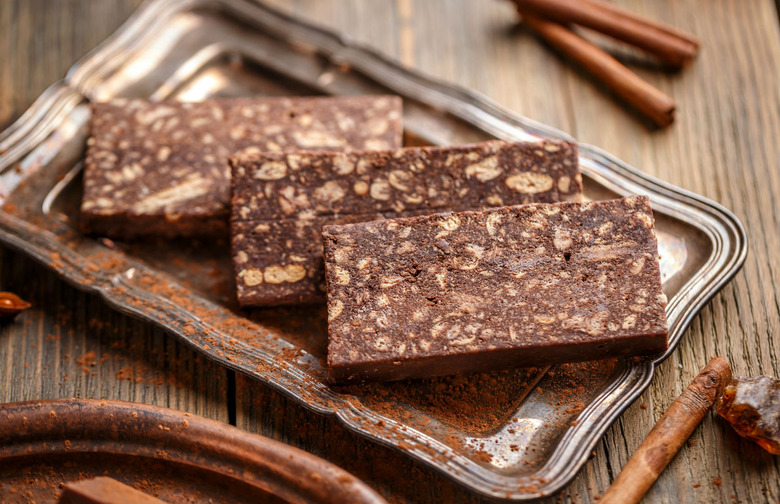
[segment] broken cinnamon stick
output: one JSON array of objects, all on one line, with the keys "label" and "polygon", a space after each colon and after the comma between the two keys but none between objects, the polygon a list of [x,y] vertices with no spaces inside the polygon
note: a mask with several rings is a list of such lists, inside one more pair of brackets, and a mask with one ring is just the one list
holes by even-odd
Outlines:
[{"label": "broken cinnamon stick", "polygon": [[714,357],[675,401],[671,405],[650,432],[602,498],[598,504],[624,504],[637,503],[645,494],[701,421],[731,380],[731,370],[729,364],[720,357]]},{"label": "broken cinnamon stick", "polygon": [[518,8],[529,14],[563,24],[576,24],[602,33],[642,49],[668,64],[678,68],[689,62],[696,56],[699,46],[699,41],[696,37],[659,22],[649,20],[623,10],[610,4],[589,0],[513,0]]},{"label": "broken cinnamon stick", "polygon": [[524,23],[553,47],[581,65],[587,71],[660,127],[665,127],[673,122],[676,105],[673,99],[641,78],[610,55],[598,47],[584,39],[562,25],[539,18],[520,10]]}]

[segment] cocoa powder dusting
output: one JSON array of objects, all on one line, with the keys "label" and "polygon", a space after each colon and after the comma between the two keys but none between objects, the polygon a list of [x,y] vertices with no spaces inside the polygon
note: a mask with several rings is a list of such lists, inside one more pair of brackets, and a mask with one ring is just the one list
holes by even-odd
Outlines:
[{"label": "cocoa powder dusting", "polygon": [[521,368],[487,373],[479,373],[386,383],[369,384],[334,387],[338,391],[354,395],[365,405],[390,418],[406,423],[419,423],[419,412],[428,417],[439,421],[462,432],[474,435],[484,434],[500,427],[507,421],[544,372],[545,368]]},{"label": "cocoa powder dusting", "polygon": [[618,358],[562,364],[551,368],[542,392],[550,404],[557,406],[567,406],[562,413],[568,415],[576,415],[583,410],[586,404],[582,398],[589,398],[598,393],[603,386],[607,384],[611,376],[617,372],[622,364]]}]

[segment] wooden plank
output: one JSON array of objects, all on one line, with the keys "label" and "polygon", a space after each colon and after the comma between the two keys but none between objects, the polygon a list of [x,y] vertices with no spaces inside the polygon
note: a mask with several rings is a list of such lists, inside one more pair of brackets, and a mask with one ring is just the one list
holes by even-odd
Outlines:
[{"label": "wooden plank", "polygon": [[[646,172],[720,202],[735,211],[749,229],[751,254],[744,270],[697,318],[677,351],[660,367],[652,386],[607,433],[583,471],[562,493],[548,502],[595,502],[665,409],[714,354],[725,355],[737,374],[780,374],[777,358],[777,337],[780,320],[778,294],[780,259],[776,253],[779,238],[780,170],[775,142],[780,134],[780,100],[776,78],[780,64],[777,16],[772,2],[654,2],[646,0],[624,0],[617,3],[633,11],[662,20],[699,35],[704,43],[701,55],[691,67],[677,74],[660,73],[653,65],[633,65],[638,73],[676,98],[679,107],[678,120],[671,128],[655,132],[584,73],[571,67],[514,22],[512,8],[505,2],[490,3],[398,0],[392,13],[385,2],[363,2],[347,12],[328,2],[318,2],[314,13],[308,3],[275,1],[274,6],[343,32],[429,74],[481,91],[508,108],[564,130],[584,141],[604,148]],[[649,493],[646,502],[730,502],[775,502],[780,494],[780,472],[776,458],[739,439],[722,419],[709,416]],[[403,461],[396,461],[404,478],[384,474],[345,459],[344,464],[394,498],[407,499],[389,490],[397,480],[431,498],[446,494],[459,502],[477,502],[483,500],[439,479],[429,470],[408,471]],[[252,392],[250,383],[238,378],[238,423],[249,430],[268,428],[277,414],[257,407],[257,396],[265,398],[273,392]],[[331,459],[344,460],[327,421],[320,436],[297,434],[289,440]],[[283,410],[293,420],[311,415],[288,403]],[[395,42],[385,33],[389,24],[395,24],[399,36]],[[620,48],[617,53],[628,61],[638,55]],[[378,458],[385,455],[359,443],[355,448],[373,450]]]},{"label": "wooden plank", "polygon": [[83,293],[63,282],[52,272],[18,253],[4,250],[2,260],[2,287],[18,294],[33,303],[33,307],[20,315],[14,323],[0,327],[0,377],[0,402],[77,397],[125,400],[169,407],[227,421],[227,371],[185,347],[172,336],[161,330],[118,313],[96,296]]},{"label": "wooden plank", "polygon": [[[96,296],[82,293],[61,281],[57,276],[20,254],[6,250],[2,255],[1,286],[33,301],[34,305],[14,323],[0,326],[0,400],[4,402],[39,399],[79,397],[136,401],[179,409],[225,421],[229,419],[227,393],[229,372],[192,351],[163,331],[120,314]],[[115,30],[141,2],[137,0],[117,2],[48,2],[35,0],[28,2],[4,2],[0,3],[0,103],[0,123],[7,123],[20,115],[44,89],[63,76],[72,63],[92,49]]]},{"label": "wooden plank", "polygon": [[[642,132],[640,123],[611,112],[602,127],[594,127],[589,119],[610,107],[587,86],[572,87],[573,101],[583,107],[575,107],[576,137],[602,147],[657,177],[721,202],[737,214],[748,230],[751,253],[742,273],[701,313],[672,357],[660,367],[651,389],[638,400],[650,405],[646,413],[629,410],[604,439],[609,466],[621,468],[653,423],[712,355],[724,355],[731,363],[736,375],[780,374],[777,358],[778,301],[777,280],[780,264],[776,253],[772,253],[780,243],[777,195],[780,191],[779,160],[773,144],[780,131],[777,112],[780,98],[775,79],[780,65],[777,20],[771,2],[707,4],[676,3],[673,10],[663,2],[623,2],[635,11],[672,22],[701,36],[703,51],[693,66],[679,74],[665,75],[644,70],[641,74],[675,97],[679,106],[678,122],[666,131]],[[745,502],[774,502],[779,494],[777,459],[738,438],[722,419],[709,416],[691,439],[692,444],[675,459],[647,496],[649,502],[661,502],[674,494],[683,502],[727,502],[741,498]]]},{"label": "wooden plank", "polygon": [[98,0],[58,2],[48,2],[44,0],[33,0],[24,2],[0,2],[0,19],[3,29],[0,35],[0,54],[4,55],[0,63],[0,125],[4,125],[19,115],[50,85],[63,77],[70,66],[108,36],[129,16],[142,0],[120,0],[113,2],[102,2]]}]

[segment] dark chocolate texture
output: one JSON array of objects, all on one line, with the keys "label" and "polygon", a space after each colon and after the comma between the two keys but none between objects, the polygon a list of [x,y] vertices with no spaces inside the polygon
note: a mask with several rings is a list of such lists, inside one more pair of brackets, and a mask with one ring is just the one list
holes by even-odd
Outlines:
[{"label": "dark chocolate texture", "polygon": [[576,145],[563,142],[514,143],[494,141],[480,144],[451,147],[406,148],[390,151],[334,153],[318,152],[273,153],[231,157],[233,187],[231,224],[232,246],[239,302],[245,307],[318,301],[324,298],[320,228],[326,224],[359,222],[379,219],[421,215],[443,210],[468,210],[531,202],[553,202],[563,200],[579,200],[581,196],[581,176],[578,169]]},{"label": "dark chocolate texture", "polygon": [[323,234],[328,295],[329,331],[328,357],[329,375],[334,382],[414,378],[515,367],[531,366],[661,352],[667,348],[666,298],[662,292],[652,212],[647,197],[637,196],[618,200],[581,203],[535,204],[493,209],[480,212],[446,213],[420,217],[324,227]]},{"label": "dark chocolate texture", "polygon": [[237,153],[257,153],[267,151],[386,149],[400,147],[402,140],[401,99],[393,96],[212,99],[196,103],[160,102],[134,99],[92,104],[91,133],[86,154],[81,222],[83,231],[117,238],[132,238],[140,236],[207,236],[226,231],[228,226],[230,191],[228,156]]}]

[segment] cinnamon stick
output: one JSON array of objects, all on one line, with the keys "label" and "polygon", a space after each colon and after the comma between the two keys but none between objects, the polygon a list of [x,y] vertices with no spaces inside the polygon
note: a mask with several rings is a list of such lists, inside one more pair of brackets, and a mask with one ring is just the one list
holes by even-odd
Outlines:
[{"label": "cinnamon stick", "polygon": [[676,105],[674,100],[657,88],[648,83],[603,50],[579,36],[564,26],[531,15],[523,10],[519,10],[525,24],[552,46],[584,67],[589,73],[612,89],[617,94],[661,127],[667,126],[673,122]]},{"label": "cinnamon stick", "polygon": [[670,36],[679,38],[687,42],[694,49],[694,56],[697,53],[701,43],[699,38],[694,35],[667,24],[644,17],[627,10],[623,9],[612,3],[599,0],[580,0],[598,8],[609,11],[618,16],[623,17],[665,33]]},{"label": "cinnamon stick", "polygon": [[513,0],[518,8],[531,15],[564,24],[576,24],[600,32],[644,50],[668,64],[678,68],[689,62],[696,56],[699,46],[699,39],[665,24],[649,20],[623,10],[612,5],[591,0]]},{"label": "cinnamon stick", "polygon": [[729,364],[722,358],[714,357],[679,397],[671,405],[650,432],[602,498],[598,504],[624,504],[637,503],[645,494],[701,421],[720,395],[726,385],[731,379],[731,370]]}]

